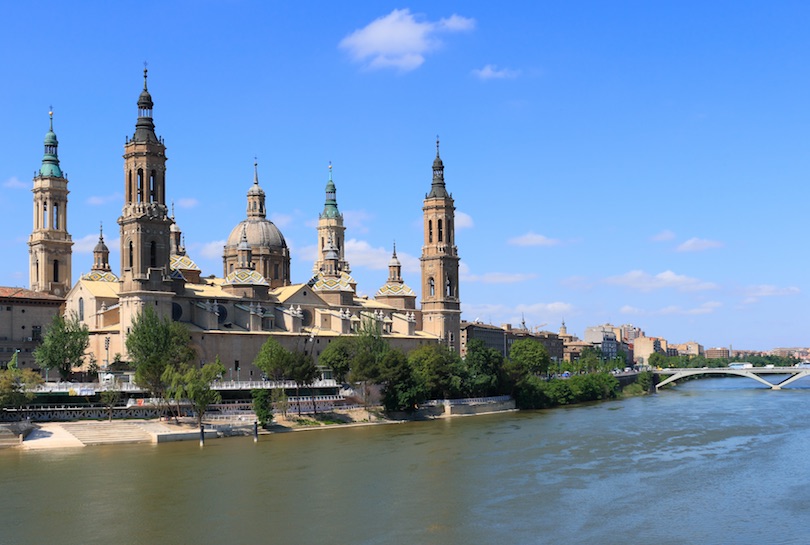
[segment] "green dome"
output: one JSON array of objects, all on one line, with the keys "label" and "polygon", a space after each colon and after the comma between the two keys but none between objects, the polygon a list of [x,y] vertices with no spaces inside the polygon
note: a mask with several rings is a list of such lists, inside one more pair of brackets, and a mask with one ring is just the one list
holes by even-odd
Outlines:
[{"label": "green dome", "polygon": [[59,178],[63,177],[59,164],[58,156],[57,152],[58,144],[57,136],[53,130],[53,111],[49,112],[50,122],[49,131],[46,133],[44,141],[44,154],[42,164],[39,173],[41,177],[55,177]]}]

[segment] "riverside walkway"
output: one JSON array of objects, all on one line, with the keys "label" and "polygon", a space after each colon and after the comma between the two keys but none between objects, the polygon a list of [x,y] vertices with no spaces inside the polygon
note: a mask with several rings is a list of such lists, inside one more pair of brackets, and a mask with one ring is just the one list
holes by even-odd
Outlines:
[{"label": "riverside walkway", "polygon": [[[695,376],[740,376],[750,378],[759,382],[774,390],[779,390],[798,380],[810,375],[810,368],[804,367],[756,367],[741,369],[734,369],[726,367],[720,368],[674,368],[653,370],[652,372],[660,376],[669,376],[656,385],[656,390],[666,385],[686,377]],[[762,375],[787,375],[783,380],[776,382],[771,382],[765,379]]]}]

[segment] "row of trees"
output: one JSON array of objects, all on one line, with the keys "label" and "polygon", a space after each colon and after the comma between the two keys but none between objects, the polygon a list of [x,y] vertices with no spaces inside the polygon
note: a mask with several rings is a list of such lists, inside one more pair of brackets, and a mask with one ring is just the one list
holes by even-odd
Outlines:
[{"label": "row of trees", "polygon": [[648,360],[648,364],[653,367],[660,368],[701,368],[705,367],[712,368],[726,367],[731,363],[737,361],[743,361],[752,363],[756,367],[763,367],[767,365],[773,365],[776,367],[789,367],[799,362],[797,358],[772,355],[756,356],[751,355],[747,356],[742,356],[729,359],[725,358],[717,358],[707,359],[704,355],[694,356],[667,356],[661,353],[652,353]]}]

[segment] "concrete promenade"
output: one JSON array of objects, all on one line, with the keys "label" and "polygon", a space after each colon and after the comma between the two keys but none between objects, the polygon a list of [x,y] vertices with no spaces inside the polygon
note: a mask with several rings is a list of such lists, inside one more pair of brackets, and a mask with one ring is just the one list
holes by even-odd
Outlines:
[{"label": "concrete promenade", "polygon": [[[38,424],[36,429],[30,432],[20,446],[27,450],[36,450],[81,447],[92,445],[136,443],[158,443],[183,440],[199,440],[199,430],[196,426],[185,424],[177,425],[163,422],[145,421],[119,421],[107,422],[91,421],[69,422],[51,422]],[[213,429],[206,429],[205,433],[206,439],[218,437],[218,432]]]}]

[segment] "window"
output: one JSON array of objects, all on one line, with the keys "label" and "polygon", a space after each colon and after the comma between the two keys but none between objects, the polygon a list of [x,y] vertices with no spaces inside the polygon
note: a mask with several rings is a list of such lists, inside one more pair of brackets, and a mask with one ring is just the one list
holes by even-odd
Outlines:
[{"label": "window", "polygon": [[53,264],[53,281],[54,283],[59,282],[59,261],[54,259]]},{"label": "window", "polygon": [[438,219],[438,235],[437,239],[439,243],[443,241],[443,223],[442,219]]},{"label": "window", "polygon": [[156,268],[157,266],[157,255],[156,242],[151,240],[150,245],[150,267],[152,268]]},{"label": "window", "polygon": [[433,242],[433,233],[432,220],[428,220],[428,242],[431,243]]},{"label": "window", "polygon": [[133,268],[133,259],[134,255],[133,242],[131,241],[129,242],[128,253],[128,258],[129,268]]},{"label": "window", "polygon": [[78,319],[81,321],[85,320],[84,319],[84,302],[83,298],[80,297],[78,301]]},{"label": "window", "polygon": [[452,283],[449,277],[446,280],[446,296],[451,298],[453,294],[452,289]]},{"label": "window", "polygon": [[435,282],[433,278],[429,278],[429,293],[430,297],[435,296]]}]

